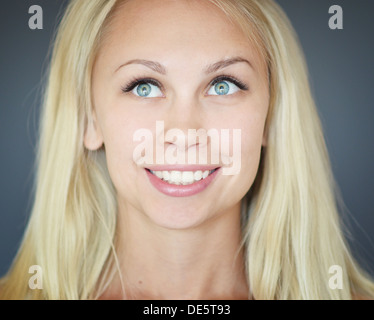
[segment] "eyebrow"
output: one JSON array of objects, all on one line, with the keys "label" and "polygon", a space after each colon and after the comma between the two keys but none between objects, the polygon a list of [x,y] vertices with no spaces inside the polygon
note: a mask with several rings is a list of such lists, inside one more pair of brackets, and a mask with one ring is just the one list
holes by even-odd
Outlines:
[{"label": "eyebrow", "polygon": [[115,72],[116,72],[121,68],[128,65],[133,64],[140,64],[145,66],[153,70],[154,71],[164,75],[166,74],[166,70],[164,66],[157,62],[148,60],[140,59],[133,59],[121,65],[117,68]]},{"label": "eyebrow", "polygon": [[253,68],[251,63],[246,59],[239,57],[234,57],[232,58],[224,59],[217,62],[208,66],[205,70],[205,73],[208,74],[215,72],[228,66],[237,63],[242,62],[246,63],[252,68]]},{"label": "eyebrow", "polygon": [[[204,70],[204,74],[209,74],[217,71],[233,64],[242,62],[246,63],[252,68],[253,68],[252,64],[246,59],[245,59],[241,57],[232,57],[234,58],[229,58],[221,60],[217,62],[207,66]],[[133,59],[119,66],[115,71],[116,72],[123,67],[132,64],[138,64],[143,65],[149,68],[158,73],[165,75],[167,72],[166,73],[166,68],[161,64],[157,62],[148,60],[140,59]]]}]

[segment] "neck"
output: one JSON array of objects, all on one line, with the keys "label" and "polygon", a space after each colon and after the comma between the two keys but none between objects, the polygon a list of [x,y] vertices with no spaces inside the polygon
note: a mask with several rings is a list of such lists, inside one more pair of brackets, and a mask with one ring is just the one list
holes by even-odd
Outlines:
[{"label": "neck", "polygon": [[[243,251],[240,247],[241,239],[240,212],[240,204],[229,210],[195,228],[179,230],[166,229],[156,225],[145,216],[132,208],[120,206],[118,224],[118,252],[126,294],[124,295],[120,286],[111,286],[109,295],[130,299],[248,299],[248,290],[244,267]],[[120,283],[118,274],[112,283]]]}]

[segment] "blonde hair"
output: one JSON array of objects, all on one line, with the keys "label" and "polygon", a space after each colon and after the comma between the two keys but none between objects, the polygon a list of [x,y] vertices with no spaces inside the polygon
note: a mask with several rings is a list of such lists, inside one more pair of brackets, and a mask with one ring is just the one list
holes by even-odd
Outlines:
[{"label": "blonde hair", "polygon": [[[254,184],[242,202],[243,222],[243,243],[246,249],[246,266],[251,296],[257,299],[350,299],[357,296],[374,297],[374,284],[352,258],[343,236],[334,193],[335,188],[319,119],[309,88],[305,63],[297,38],[287,18],[279,6],[273,0],[209,0],[226,13],[256,44],[268,64],[271,101],[266,125],[267,145],[263,150],[260,168]],[[69,5],[61,23],[56,37],[42,115],[35,202],[23,241],[13,265],[2,282],[0,299],[95,299],[102,293],[116,269],[115,239],[116,219],[116,203],[115,192],[107,170],[104,148],[92,153],[83,147],[83,135],[91,114],[91,74],[95,58],[117,6],[122,1],[110,0],[72,0]],[[43,272],[43,290],[29,290],[28,283],[30,275],[28,271],[31,265],[41,265]],[[342,267],[343,289],[333,290],[329,288],[329,268],[334,265]]]}]

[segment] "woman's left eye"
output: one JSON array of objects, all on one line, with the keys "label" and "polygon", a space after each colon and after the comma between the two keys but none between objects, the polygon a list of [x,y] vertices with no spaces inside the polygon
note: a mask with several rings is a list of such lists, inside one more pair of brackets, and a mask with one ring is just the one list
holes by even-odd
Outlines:
[{"label": "woman's left eye", "polygon": [[220,80],[213,82],[211,85],[211,87],[208,92],[208,95],[229,95],[233,94],[238,91],[242,89],[238,87],[239,86],[228,80]]}]

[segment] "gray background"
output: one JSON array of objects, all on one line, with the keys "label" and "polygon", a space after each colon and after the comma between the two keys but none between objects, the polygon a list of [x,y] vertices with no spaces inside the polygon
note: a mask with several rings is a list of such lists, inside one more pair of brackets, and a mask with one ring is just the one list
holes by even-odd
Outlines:
[{"label": "gray background", "polygon": [[[310,72],[311,84],[323,125],[334,172],[348,211],[348,222],[351,232],[349,240],[355,255],[365,269],[374,276],[374,91],[374,18],[374,0],[279,0],[295,27],[305,52]],[[30,210],[32,201],[33,170],[41,91],[44,72],[48,64],[48,56],[50,45],[56,23],[60,18],[59,14],[68,1],[61,0],[2,0],[0,10],[0,177],[0,276],[7,271],[20,243]],[[328,11],[329,7],[336,4],[344,9],[344,30],[330,30],[328,26],[329,15]],[[43,30],[30,30],[28,26],[29,17],[28,8],[35,3],[43,8]]]}]

